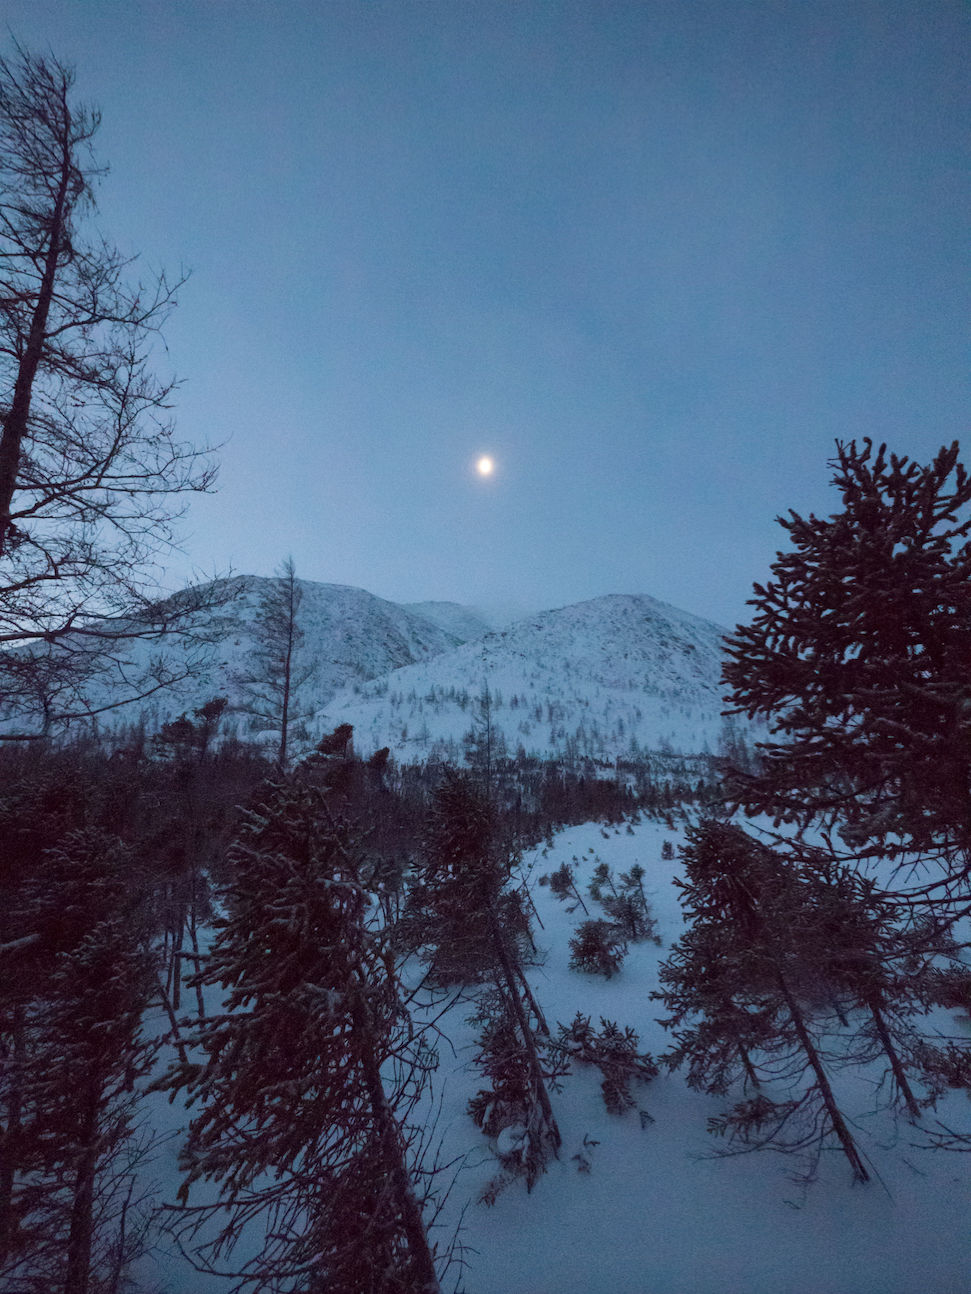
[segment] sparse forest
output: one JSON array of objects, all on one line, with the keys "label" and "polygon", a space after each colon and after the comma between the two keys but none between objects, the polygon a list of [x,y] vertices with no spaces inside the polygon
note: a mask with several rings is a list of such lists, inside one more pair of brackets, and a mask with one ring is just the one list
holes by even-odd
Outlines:
[{"label": "sparse forest", "polygon": [[[163,652],[137,677],[126,668],[126,643],[167,634],[219,635],[213,589],[160,598],[148,575],[173,533],[173,496],[208,489],[213,477],[200,452],[177,441],[167,415],[174,386],[151,375],[151,344],[180,284],[129,281],[131,263],[82,232],[101,170],[89,154],[99,115],[74,103],[70,69],[21,50],[0,64],[0,408],[0,706],[21,725],[0,743],[0,1282],[9,1294],[115,1294],[139,1289],[139,1264],[168,1236],[194,1270],[272,1294],[437,1294],[464,1281],[463,1214],[449,1235],[438,1222],[464,1171],[481,1171],[469,1208],[490,1208],[570,1174],[592,1175],[601,1141],[585,1132],[574,1155],[562,1112],[594,1071],[610,1130],[645,1137],[658,1117],[638,1104],[674,1074],[711,1103],[708,1125],[715,1157],[778,1151],[807,1189],[834,1150],[850,1185],[877,1187],[851,1084],[864,1074],[871,1117],[887,1116],[914,1147],[969,1152],[971,1132],[936,1115],[954,1092],[971,1093],[971,1046],[933,1023],[933,1012],[971,1007],[971,680],[971,483],[952,445],[925,468],[866,443],[836,446],[837,515],[780,519],[792,544],[753,599],[754,617],[727,639],[726,706],[739,723],[721,756],[654,751],[626,761],[544,760],[505,748],[488,684],[472,703],[460,761],[398,762],[387,746],[362,759],[349,723],[310,741],[301,692],[317,665],[300,623],[300,587],[289,559],[262,602],[241,705],[218,695],[159,726],[97,727],[88,687],[116,673],[127,702],[177,681]],[[152,1198],[145,1167],[159,1151],[145,1109],[162,1094],[186,1113],[177,1153],[182,1186],[175,1198]],[[652,854],[604,862],[592,847],[568,860],[558,852],[561,832],[591,823],[611,848],[649,827]],[[459,1057],[469,1096],[439,1130],[437,1076],[447,1052]],[[667,1051],[641,1051],[650,1003],[661,1003]],[[555,977],[583,999],[556,1020],[542,996]],[[254,715],[273,747],[229,730],[238,713]],[[767,721],[770,735],[752,751],[740,734],[745,717]],[[471,1149],[449,1160],[440,1145],[456,1125]],[[635,1002],[634,1023],[583,1005]],[[683,923],[661,918],[673,874]],[[564,965],[547,970],[555,925]],[[638,973],[637,999],[610,996]]]}]

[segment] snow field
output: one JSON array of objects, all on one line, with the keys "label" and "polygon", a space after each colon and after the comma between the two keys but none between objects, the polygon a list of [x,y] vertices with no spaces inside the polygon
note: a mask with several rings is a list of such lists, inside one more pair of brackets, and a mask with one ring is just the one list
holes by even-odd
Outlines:
[{"label": "snow field", "polygon": [[[642,1130],[637,1109],[616,1117],[604,1110],[598,1070],[578,1066],[552,1101],[564,1143],[559,1157],[529,1195],[517,1181],[490,1207],[473,1203],[466,1212],[461,1240],[469,1247],[465,1294],[966,1294],[971,1287],[971,1164],[967,1155],[916,1149],[917,1130],[883,1112],[873,1115],[872,1075],[843,1075],[834,1086],[861,1144],[881,1180],[854,1187],[842,1152],[825,1152],[818,1180],[807,1190],[790,1180],[799,1167],[794,1157],[765,1152],[724,1159],[707,1158],[721,1143],[706,1132],[706,1119],[720,1112],[725,1102],[689,1090],[678,1072],[632,1088],[637,1104],[655,1119]],[[537,946],[549,954],[528,978],[553,1032],[580,1010],[598,1025],[600,1015],[639,1032],[639,1050],[658,1054],[670,1046],[670,1037],[656,1021],[665,1008],[648,997],[658,985],[658,968],[683,925],[673,874],[680,864],[660,859],[663,839],[681,840],[661,823],[635,826],[633,835],[593,823],[563,831],[546,855],[542,847],[530,854],[533,898],[545,929],[536,929]],[[539,875],[578,857],[577,885],[594,917],[603,912],[585,893],[595,865],[602,860],[617,874],[639,861],[664,945],[632,944],[621,971],[609,981],[570,970],[568,939],[585,915],[537,884]],[[446,1092],[440,1128],[444,1160],[478,1142],[483,1148],[457,1182],[438,1236],[440,1245],[464,1204],[480,1192],[498,1168],[464,1108],[481,1083],[469,1067],[473,1030],[458,1021],[447,1029],[460,1054],[455,1061],[445,1047],[436,1086]],[[939,1107],[938,1116],[958,1129],[971,1125],[967,1098],[958,1092]],[[933,1024],[954,1033],[967,1027],[945,1011]],[[589,1172],[580,1171],[577,1153],[589,1160]]]},{"label": "snow field", "polygon": [[[800,1166],[794,1157],[765,1152],[720,1159],[708,1157],[722,1144],[706,1132],[706,1120],[724,1109],[725,1102],[689,1090],[678,1072],[632,1088],[638,1108],[620,1116],[608,1115],[602,1102],[599,1070],[578,1065],[552,1099],[563,1140],[560,1156],[529,1194],[517,1180],[489,1208],[475,1200],[499,1168],[492,1145],[471,1122],[465,1105],[483,1083],[473,1067],[475,1029],[466,1022],[473,1008],[465,1001],[445,1016],[433,1097],[427,1100],[428,1140],[439,1149],[440,1162],[466,1157],[432,1235],[443,1250],[460,1224],[466,1263],[459,1288],[466,1294],[967,1294],[971,1287],[971,1156],[916,1148],[918,1130],[874,1107],[874,1072],[842,1074],[835,1083],[838,1098],[877,1177],[867,1187],[853,1186],[843,1154],[834,1150],[823,1154],[819,1178],[808,1190],[790,1180]],[[553,1032],[580,1011],[598,1025],[601,1016],[639,1032],[639,1049],[657,1055],[671,1044],[657,1020],[665,1008],[648,997],[658,985],[658,968],[683,926],[677,890],[670,882],[680,863],[660,858],[664,839],[680,844],[681,836],[657,822],[644,822],[632,832],[591,823],[567,829],[523,859],[542,928],[534,922],[539,962],[527,977]],[[586,890],[598,861],[617,874],[639,862],[664,946],[632,944],[621,971],[610,980],[569,970],[569,939],[585,914],[538,884],[539,876],[578,859],[577,884],[593,917],[604,914]],[[138,1270],[144,1291],[203,1294],[228,1288],[226,1281],[197,1274],[167,1241]],[[162,1145],[152,1169],[162,1200],[173,1201],[179,1182],[177,1137]],[[176,1132],[192,1114],[154,1094],[146,1099],[146,1111],[156,1130]],[[956,1092],[930,1114],[961,1130],[971,1127],[968,1097]],[[967,1018],[939,1011],[927,1025],[952,1034],[969,1034]],[[446,1294],[455,1290],[461,1273],[454,1267],[442,1285]],[[642,1129],[638,1107],[654,1120]]]}]

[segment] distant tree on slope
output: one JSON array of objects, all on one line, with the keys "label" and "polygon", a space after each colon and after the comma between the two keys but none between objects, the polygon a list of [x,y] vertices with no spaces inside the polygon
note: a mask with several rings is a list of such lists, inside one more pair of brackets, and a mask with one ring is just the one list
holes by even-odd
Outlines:
[{"label": "distant tree on slope", "polygon": [[238,708],[254,717],[263,729],[280,733],[276,753],[276,763],[281,771],[287,768],[291,731],[296,724],[309,717],[309,712],[300,708],[300,692],[316,671],[316,661],[301,659],[305,634],[298,621],[303,595],[292,558],[288,556],[260,600],[255,622],[256,644],[250,654],[247,669],[236,675],[235,682],[243,687],[243,699]]}]

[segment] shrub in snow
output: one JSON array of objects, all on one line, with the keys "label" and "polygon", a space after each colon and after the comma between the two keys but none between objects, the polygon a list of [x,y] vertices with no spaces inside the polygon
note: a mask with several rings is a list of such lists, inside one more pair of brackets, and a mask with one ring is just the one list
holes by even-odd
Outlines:
[{"label": "shrub in snow", "polygon": [[[591,896],[599,903],[628,940],[635,942],[650,938],[660,946],[661,941],[656,932],[656,925],[643,886],[644,869],[637,864],[633,865],[629,873],[621,873],[617,884],[608,866],[602,862],[595,870],[589,889]],[[604,889],[609,886],[609,893]]]},{"label": "shrub in snow", "polygon": [[559,1025],[559,1035],[556,1045],[565,1056],[580,1063],[596,1065],[604,1076],[601,1087],[606,1107],[610,1113],[620,1114],[636,1104],[630,1093],[630,1082],[648,1082],[659,1074],[659,1069],[650,1053],[639,1054],[636,1049],[640,1038],[628,1025],[622,1032],[616,1023],[601,1018],[601,1029],[599,1033],[592,1027],[590,1018],[578,1012],[570,1026]]},{"label": "shrub in snow", "polygon": [[572,956],[569,964],[572,969],[603,975],[608,979],[620,969],[623,959],[627,952],[627,946],[623,931],[619,926],[601,919],[584,921],[578,928],[576,936],[568,941]]}]

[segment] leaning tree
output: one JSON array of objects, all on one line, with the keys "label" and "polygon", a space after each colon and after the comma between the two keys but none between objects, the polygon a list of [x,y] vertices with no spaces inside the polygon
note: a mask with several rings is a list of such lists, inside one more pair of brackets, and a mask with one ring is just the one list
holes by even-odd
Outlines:
[{"label": "leaning tree", "polygon": [[[439,1287],[425,1226],[415,1153],[416,1132],[407,1118],[436,1059],[408,1018],[388,930],[369,887],[363,858],[345,825],[333,818],[320,787],[292,783],[264,788],[231,851],[234,878],[224,898],[228,909],[198,981],[213,995],[224,990],[223,1008],[207,1017],[196,1036],[202,1059],[179,1061],[159,1086],[183,1092],[197,1108],[180,1161],[186,1172],[173,1225],[192,1246],[197,1268],[236,1276],[234,1288],[338,1294],[437,1294]],[[190,1198],[197,1183],[217,1183],[216,1199],[196,1203]],[[256,1254],[237,1258],[237,1247],[258,1233],[264,1238]]]}]

